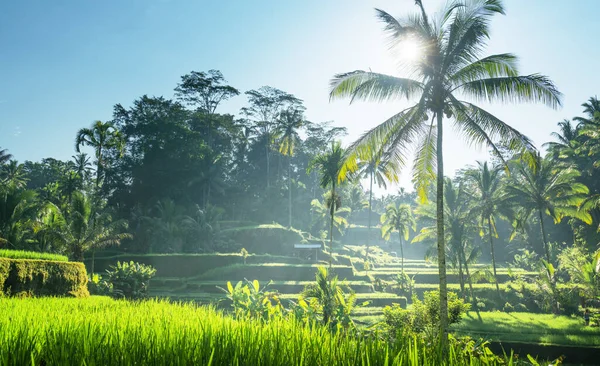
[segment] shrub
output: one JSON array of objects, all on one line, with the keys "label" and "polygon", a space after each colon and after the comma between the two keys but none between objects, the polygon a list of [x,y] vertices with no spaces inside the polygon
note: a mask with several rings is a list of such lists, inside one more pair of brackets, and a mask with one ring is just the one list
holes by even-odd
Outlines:
[{"label": "shrub", "polygon": [[23,259],[14,259],[0,258],[0,288],[2,292],[9,296],[61,296],[86,297],[90,295],[87,288],[87,276],[85,268],[82,263]]},{"label": "shrub", "polygon": [[131,261],[132,262],[117,262],[117,266],[113,266],[111,270],[107,271],[108,282],[113,285],[113,297],[123,297],[129,299],[135,299],[146,298],[148,294],[149,283],[150,279],[154,277],[157,271],[153,267]]},{"label": "shrub", "polygon": [[266,286],[261,289],[258,280],[251,281],[245,280],[245,282],[239,281],[234,287],[231,282],[227,282],[227,289],[220,288],[226,293],[228,299],[232,301],[232,307],[237,318],[244,319],[261,319],[265,321],[282,314],[283,308],[279,299],[277,292],[273,291],[266,291]]},{"label": "shrub", "polygon": [[300,231],[294,229],[290,229],[277,224],[259,225],[224,230],[220,233],[224,240],[231,240],[239,245],[235,249],[240,250],[242,246],[252,253],[264,254],[268,253],[277,255],[290,254],[293,252],[293,244],[302,242],[304,238]]},{"label": "shrub", "polygon": [[30,259],[45,260],[67,262],[68,258],[67,256],[49,253],[34,252],[30,251],[14,250],[0,249],[0,258],[21,259]]},{"label": "shrub", "polygon": [[105,280],[103,280],[101,276],[97,274],[92,274],[91,278],[88,281],[88,289],[91,295],[108,296],[112,295],[113,288],[112,284]]},{"label": "shrub", "polygon": [[[440,321],[439,306],[439,291],[429,291],[424,293],[424,300],[422,301],[417,298],[413,299],[413,303],[411,308],[406,310],[395,304],[384,308],[384,318],[382,326],[384,331],[391,340],[410,334],[416,334],[426,338],[433,342],[436,339]],[[458,323],[462,317],[470,308],[470,304],[466,304],[453,292],[448,292],[448,318],[449,324]]]}]

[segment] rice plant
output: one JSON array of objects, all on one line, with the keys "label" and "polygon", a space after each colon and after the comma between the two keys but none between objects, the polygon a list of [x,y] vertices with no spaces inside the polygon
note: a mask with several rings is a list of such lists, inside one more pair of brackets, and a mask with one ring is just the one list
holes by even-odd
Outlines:
[{"label": "rice plant", "polygon": [[0,249],[0,258],[21,259],[47,260],[54,261],[69,261],[67,256],[55,254],[29,251],[16,250]]},{"label": "rice plant", "polygon": [[476,355],[463,345],[453,344],[444,358],[417,338],[402,338],[392,345],[374,336],[366,337],[350,336],[342,332],[334,332],[317,324],[304,324],[289,318],[275,318],[267,323],[257,320],[237,320],[209,307],[199,307],[192,304],[174,304],[163,301],[149,301],[131,302],[100,297],[85,299],[63,299],[53,298],[31,299],[0,298],[0,361],[0,365],[237,365],[478,365],[514,364],[512,360],[501,360],[492,356]]}]

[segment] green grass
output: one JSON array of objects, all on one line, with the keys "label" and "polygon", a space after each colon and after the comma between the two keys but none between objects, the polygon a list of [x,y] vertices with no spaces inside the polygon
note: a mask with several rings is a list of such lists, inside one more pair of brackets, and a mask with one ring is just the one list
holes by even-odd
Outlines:
[{"label": "green grass", "polygon": [[559,316],[548,314],[518,313],[486,312],[479,313],[483,321],[479,321],[476,312],[470,312],[461,322],[451,327],[458,334],[467,334],[477,338],[481,337],[493,340],[554,345],[563,345],[600,347],[600,328],[585,326],[581,317]]},{"label": "green grass", "polygon": [[54,261],[59,261],[64,262],[68,261],[68,257],[63,255],[54,254],[28,251],[0,249],[0,258],[21,259],[47,260]]},{"label": "green grass", "polygon": [[[53,298],[31,299],[0,299],[0,329],[0,364],[7,365],[210,365],[437,365],[435,351],[411,338],[401,339],[393,345],[373,337],[357,338],[343,332],[330,332],[327,328],[315,325],[309,326],[289,318],[276,318],[267,323],[251,320],[238,321],[211,308],[155,301],[139,302],[114,301],[108,298],[93,297],[88,299],[61,299]],[[462,350],[451,347],[444,365],[481,365],[483,361],[464,354]]]}]

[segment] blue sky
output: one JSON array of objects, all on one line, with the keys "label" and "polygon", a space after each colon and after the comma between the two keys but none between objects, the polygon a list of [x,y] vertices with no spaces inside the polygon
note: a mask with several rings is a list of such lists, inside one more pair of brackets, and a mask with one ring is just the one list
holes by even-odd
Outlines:
[{"label": "blue sky", "polygon": [[[351,106],[343,101],[328,103],[328,80],[336,73],[370,68],[374,71],[398,74],[373,9],[378,6],[396,16],[416,11],[413,0],[262,0],[194,1],[144,0],[68,1],[3,1],[0,7],[0,147],[8,149],[19,160],[38,160],[44,157],[67,159],[73,154],[75,133],[79,128],[89,126],[93,120],[110,120],[113,104],[120,103],[126,106],[143,94],[171,97],[180,76],[192,70],[220,69],[232,85],[243,91],[270,85],[294,94],[305,101],[308,119],[315,122],[332,120],[350,131],[344,142],[349,143],[363,132],[409,104],[403,101],[382,104],[362,103]],[[488,53],[512,52],[520,57],[521,72],[525,74],[538,72],[550,76],[565,95],[563,108],[555,111],[540,105],[493,105],[484,107],[529,136],[539,145],[548,140],[558,121],[580,114],[581,104],[599,92],[600,79],[596,64],[600,58],[595,17],[600,10],[600,2],[593,0],[564,1],[554,0],[506,0],[507,15],[494,18]],[[485,150],[470,148],[453,133],[445,138],[445,168],[448,173],[487,156]],[[240,96],[222,105],[220,112],[236,113],[245,103],[245,98]],[[423,0],[428,10],[435,11],[443,2],[439,0]],[[409,173],[404,173],[402,185],[409,186]]]}]

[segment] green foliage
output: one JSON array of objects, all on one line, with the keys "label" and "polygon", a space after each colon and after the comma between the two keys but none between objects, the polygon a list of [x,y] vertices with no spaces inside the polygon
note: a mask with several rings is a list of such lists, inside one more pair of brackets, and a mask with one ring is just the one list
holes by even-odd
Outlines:
[{"label": "green foliage", "polygon": [[245,280],[245,282],[239,281],[234,287],[231,282],[227,282],[227,289],[220,288],[225,292],[228,299],[232,301],[232,305],[235,316],[239,319],[259,319],[267,321],[277,316],[281,316],[283,311],[283,307],[276,292],[266,290],[269,284],[260,289],[260,283],[256,280],[253,281]]},{"label": "green foliage", "polygon": [[88,280],[88,289],[91,295],[102,296],[111,296],[113,293],[113,285],[109,282],[105,280],[98,274],[94,273]]},{"label": "green foliage", "polygon": [[[413,299],[413,305],[408,309],[403,309],[398,305],[386,306],[383,311],[384,315],[383,328],[389,338],[393,340],[404,337],[408,334],[417,334],[424,337],[430,341],[434,342],[439,331],[440,315],[439,304],[440,300],[438,291],[429,291],[424,293],[424,300],[422,301],[417,298]],[[463,300],[458,298],[457,294],[449,291],[448,296],[448,318],[449,324],[454,324],[459,322],[464,315],[470,308],[470,304],[465,304]]]},{"label": "green foliage", "polygon": [[86,297],[90,295],[87,288],[87,276],[85,268],[82,263],[39,260],[29,259],[16,259],[0,258],[0,287],[7,296],[57,296]]},{"label": "green foliage", "polygon": [[14,250],[0,249],[0,258],[23,259],[36,259],[40,260],[61,261],[68,261],[67,256],[49,253],[35,252],[19,250]]},{"label": "green foliage", "polygon": [[150,266],[130,261],[132,262],[117,262],[117,264],[107,271],[107,281],[112,285],[113,291],[113,296],[120,298],[121,297],[129,299],[139,299],[146,298],[148,295],[149,282],[156,275],[156,269]]},{"label": "green foliage", "polygon": [[293,250],[293,245],[302,242],[304,238],[301,232],[297,230],[284,227],[278,224],[271,224],[269,225],[258,225],[224,230],[220,233],[224,240],[228,240],[235,243],[234,249],[239,250],[243,247],[250,252],[258,254],[267,254],[277,255],[290,254]]}]

